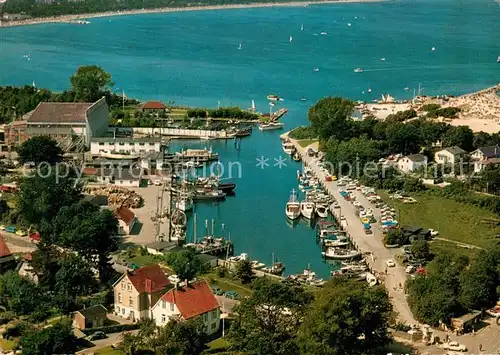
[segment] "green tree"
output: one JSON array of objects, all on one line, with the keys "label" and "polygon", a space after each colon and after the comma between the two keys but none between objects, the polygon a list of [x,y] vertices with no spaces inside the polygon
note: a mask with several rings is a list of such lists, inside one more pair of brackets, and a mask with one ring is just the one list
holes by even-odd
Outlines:
[{"label": "green tree", "polygon": [[323,289],[316,294],[310,310],[305,317],[299,329],[297,340],[300,350],[300,354],[309,355],[323,354],[328,355],[351,355],[374,353],[391,342],[391,338],[387,328],[392,308],[387,292],[383,286],[369,287],[358,282],[345,279],[333,279]]},{"label": "green tree", "polygon": [[459,126],[455,127],[450,125],[448,129],[443,135],[442,140],[443,147],[447,147],[458,146],[463,149],[467,151],[472,151],[473,147],[474,136],[472,130],[467,126]]},{"label": "green tree", "polygon": [[57,323],[52,326],[39,331],[32,332],[21,337],[21,343],[23,354],[30,355],[45,355],[74,353],[76,350],[76,339],[74,335],[70,324],[66,323]]},{"label": "green tree", "polygon": [[346,139],[351,137],[351,122],[350,118],[354,108],[354,104],[352,101],[338,97],[327,97],[320,100],[313,106],[309,110],[308,116],[313,128],[319,137],[325,140],[331,137],[334,137],[341,140]]},{"label": "green tree", "polygon": [[421,260],[428,260],[430,256],[430,251],[429,244],[426,240],[422,239],[418,239],[412,243],[410,250],[411,250],[411,253],[416,259]]},{"label": "green tree", "polygon": [[35,136],[24,142],[17,148],[20,163],[24,164],[27,163],[33,163],[37,166],[42,163],[48,163],[49,165],[53,165],[62,161],[62,151],[55,140],[48,136]]},{"label": "green tree", "polygon": [[[45,312],[46,310],[47,299],[45,294],[39,286],[27,279],[21,277],[15,272],[8,272],[0,277],[0,300],[1,304],[18,315],[32,315],[37,319],[38,315]],[[37,312],[39,312],[39,314],[33,314]]]},{"label": "green tree", "polygon": [[182,355],[186,354],[195,355],[201,354],[206,348],[205,343],[207,339],[202,321],[198,318],[185,321],[178,319],[172,319],[163,327],[158,328],[157,336],[153,337],[151,341],[151,347],[155,354],[162,355]]},{"label": "green tree", "polygon": [[166,260],[167,264],[174,270],[181,280],[191,280],[198,275],[206,271],[207,267],[196,257],[196,253],[193,249],[189,248],[189,249],[176,252],[172,252],[166,255]]},{"label": "green tree", "polygon": [[235,272],[236,277],[241,280],[242,283],[249,283],[253,280],[254,276],[254,272],[250,260],[241,260],[237,263],[236,267]]},{"label": "green tree", "polygon": [[59,268],[58,260],[61,258],[61,253],[58,248],[51,245],[47,245],[44,243],[40,243],[38,249],[32,253],[32,260],[29,262],[34,274],[38,277],[39,285],[49,290],[54,290],[56,282],[56,274]]},{"label": "green tree", "polygon": [[40,174],[36,174],[32,177],[27,177],[23,179],[20,185],[20,191],[18,203],[18,211],[26,224],[35,226],[41,232],[43,237],[45,230],[50,231],[52,228],[52,220],[63,206],[68,206],[81,199],[81,184],[75,184],[74,178],[59,176],[56,169],[41,169]]},{"label": "green tree", "polygon": [[76,95],[76,101],[87,102],[94,102],[101,98],[104,94],[104,90],[112,86],[111,75],[98,66],[94,65],[90,66],[80,66],[75,74],[72,75],[70,79],[72,88]]},{"label": "green tree", "polygon": [[291,355],[299,353],[294,339],[301,321],[305,315],[312,297],[299,287],[294,287],[263,278],[259,278],[254,281],[254,291],[251,297],[244,299],[235,309],[236,316],[229,330],[228,337],[233,351],[241,351],[250,355],[264,354],[269,355]]}]

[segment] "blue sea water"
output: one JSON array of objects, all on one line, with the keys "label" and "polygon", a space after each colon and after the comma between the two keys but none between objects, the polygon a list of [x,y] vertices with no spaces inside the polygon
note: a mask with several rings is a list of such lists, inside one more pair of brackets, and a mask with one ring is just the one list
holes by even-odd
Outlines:
[{"label": "blue sea water", "polygon": [[[254,98],[258,109],[267,112],[266,94],[276,93],[285,98],[283,105],[290,110],[284,120],[286,129],[307,123],[307,108],[322,96],[341,95],[356,100],[371,100],[387,92],[399,99],[409,98],[420,82],[426,94],[461,94],[493,85],[500,81],[500,65],[495,62],[500,53],[500,6],[493,0],[401,0],[375,3],[362,3],[168,13],[91,19],[91,25],[52,24],[0,29],[0,85],[30,85],[34,81],[38,87],[62,90],[69,87],[69,77],[79,65],[98,64],[113,75],[115,90],[140,99],[160,99],[182,105],[215,107],[218,101],[225,106],[236,105],[246,108]],[[273,159],[283,155],[278,137],[281,132],[260,132],[256,130],[251,137],[243,139],[238,151],[231,142],[184,142],[175,144],[201,147],[207,145],[220,152],[222,162],[239,161],[242,165],[242,178],[237,180],[237,195],[218,205],[201,205],[197,207],[199,236],[203,229],[204,218],[216,218],[217,224],[224,223],[236,245],[236,253],[248,252],[251,258],[270,262],[272,252],[286,264],[288,273],[300,272],[308,264],[322,276],[327,276],[329,267],[323,263],[311,229],[302,224],[290,229],[284,218],[284,207],[291,190],[296,187],[295,171],[300,167],[291,160],[280,170]],[[254,165],[261,156],[269,158],[270,166],[262,170]],[[356,67],[364,68],[364,73],[353,73]],[[368,88],[372,89],[372,94],[362,94]]]}]

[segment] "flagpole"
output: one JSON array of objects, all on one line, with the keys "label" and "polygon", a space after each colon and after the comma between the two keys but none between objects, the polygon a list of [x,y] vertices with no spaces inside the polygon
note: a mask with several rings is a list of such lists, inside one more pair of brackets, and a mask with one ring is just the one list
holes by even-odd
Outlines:
[{"label": "flagpole", "polygon": [[125,94],[123,89],[122,91],[122,110],[124,111],[125,98]]}]

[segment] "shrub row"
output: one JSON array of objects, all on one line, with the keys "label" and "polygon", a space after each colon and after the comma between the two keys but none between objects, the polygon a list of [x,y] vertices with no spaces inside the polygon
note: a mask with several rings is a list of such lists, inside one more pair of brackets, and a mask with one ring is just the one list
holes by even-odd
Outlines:
[{"label": "shrub row", "polygon": [[82,330],[83,334],[90,335],[97,332],[101,331],[107,334],[111,333],[115,333],[139,329],[140,325],[140,323],[136,323],[132,324],[121,324],[108,326],[92,328]]}]

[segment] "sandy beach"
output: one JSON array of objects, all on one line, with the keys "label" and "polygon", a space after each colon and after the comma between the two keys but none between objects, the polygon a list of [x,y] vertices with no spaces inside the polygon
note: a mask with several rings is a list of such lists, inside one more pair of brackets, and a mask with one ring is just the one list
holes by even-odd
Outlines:
[{"label": "sandy beach", "polygon": [[193,11],[220,10],[237,9],[253,8],[276,7],[306,7],[310,5],[329,4],[371,2],[379,2],[385,0],[319,0],[317,1],[305,1],[274,3],[254,3],[244,4],[224,5],[204,6],[182,7],[173,7],[150,9],[142,9],[122,11],[114,11],[98,13],[92,13],[69,15],[42,18],[38,18],[16,21],[0,21],[0,28],[5,28],[9,27],[33,25],[45,23],[65,23],[77,20],[86,20],[94,18],[105,17],[130,15],[159,13]]}]

